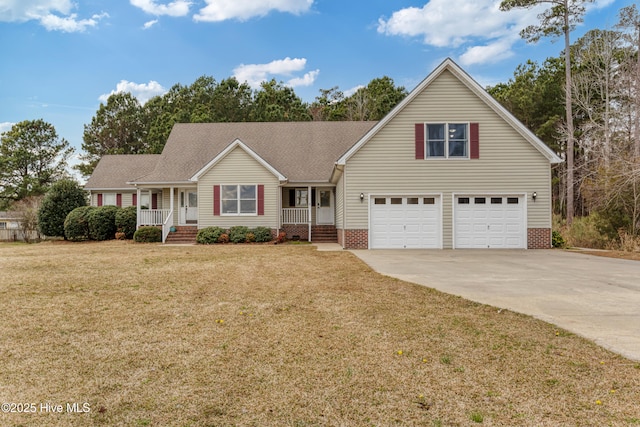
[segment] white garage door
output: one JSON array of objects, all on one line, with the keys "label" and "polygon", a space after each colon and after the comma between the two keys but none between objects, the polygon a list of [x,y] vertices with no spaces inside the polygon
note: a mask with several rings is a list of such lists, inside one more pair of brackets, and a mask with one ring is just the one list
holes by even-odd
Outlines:
[{"label": "white garage door", "polygon": [[454,201],[455,248],[526,248],[525,209],[523,196],[518,197],[496,196],[486,195],[488,196],[457,196]]},{"label": "white garage door", "polygon": [[432,196],[402,196],[384,197],[372,197],[370,216],[371,248],[441,248],[440,232],[441,228],[441,219],[440,198]]}]

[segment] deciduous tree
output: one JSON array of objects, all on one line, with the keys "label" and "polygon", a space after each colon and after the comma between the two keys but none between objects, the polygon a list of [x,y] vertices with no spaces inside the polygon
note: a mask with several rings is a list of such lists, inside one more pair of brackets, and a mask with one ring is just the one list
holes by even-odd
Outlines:
[{"label": "deciduous tree", "polygon": [[550,7],[537,16],[540,20],[539,25],[531,25],[522,30],[521,35],[525,40],[534,43],[547,36],[564,38],[565,66],[565,114],[566,138],[567,142],[566,146],[567,174],[566,184],[567,206],[566,213],[568,225],[573,221],[574,209],[574,131],[572,105],[571,80],[571,67],[570,34],[576,24],[582,22],[585,11],[585,4],[595,0],[503,0],[500,5],[500,10],[507,11],[517,8],[530,9],[539,5],[549,5]]},{"label": "deciduous tree", "polygon": [[0,210],[4,210],[12,203],[29,196],[43,195],[52,183],[66,175],[67,162],[73,150],[65,139],[59,137],[53,125],[39,119],[37,120],[27,120],[13,125],[11,129],[0,136]]}]

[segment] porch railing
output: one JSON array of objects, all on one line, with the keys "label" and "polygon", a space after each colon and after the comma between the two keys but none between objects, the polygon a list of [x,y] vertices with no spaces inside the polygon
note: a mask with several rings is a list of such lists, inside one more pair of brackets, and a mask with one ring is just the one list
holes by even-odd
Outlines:
[{"label": "porch railing", "polygon": [[169,233],[174,221],[173,218],[173,210],[170,210],[165,220],[162,224],[162,243],[165,243],[167,237]]},{"label": "porch railing", "polygon": [[309,208],[282,208],[282,224],[309,224]]},{"label": "porch railing", "polygon": [[139,225],[163,225],[167,218],[171,210],[159,209],[141,209],[140,214]]}]

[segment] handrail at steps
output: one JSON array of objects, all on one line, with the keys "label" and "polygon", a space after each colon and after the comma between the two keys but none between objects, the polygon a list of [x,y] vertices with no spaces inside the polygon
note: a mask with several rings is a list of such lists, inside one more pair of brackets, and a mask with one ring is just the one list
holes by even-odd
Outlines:
[{"label": "handrail at steps", "polygon": [[173,224],[173,210],[171,210],[162,225],[162,243],[165,243],[167,237]]}]

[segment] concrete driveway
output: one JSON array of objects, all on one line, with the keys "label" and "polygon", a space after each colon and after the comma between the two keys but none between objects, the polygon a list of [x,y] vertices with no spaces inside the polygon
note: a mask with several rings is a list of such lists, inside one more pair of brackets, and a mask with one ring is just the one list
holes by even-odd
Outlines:
[{"label": "concrete driveway", "polygon": [[640,361],[640,262],[600,257],[555,250],[354,250],[352,252],[378,272],[389,276],[423,285],[451,294],[458,295],[470,300],[530,315],[585,337],[604,347],[633,360]]}]

